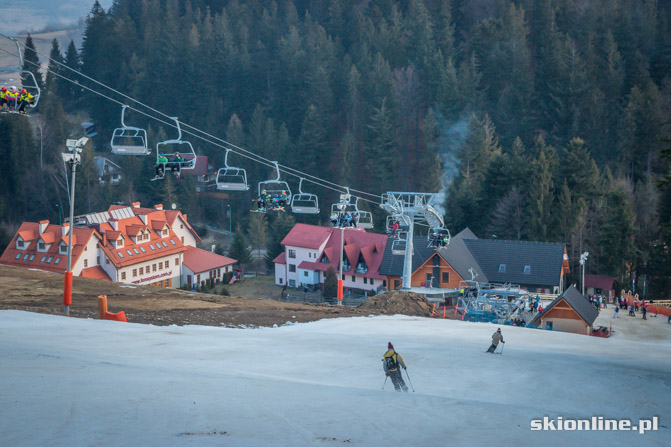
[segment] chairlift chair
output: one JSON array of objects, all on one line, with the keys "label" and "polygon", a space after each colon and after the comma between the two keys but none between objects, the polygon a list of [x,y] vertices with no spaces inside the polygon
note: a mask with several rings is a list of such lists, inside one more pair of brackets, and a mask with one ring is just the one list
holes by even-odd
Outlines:
[{"label": "chairlift chair", "polygon": [[17,38],[9,37],[16,45],[17,55],[19,63],[18,66],[8,66],[0,67],[0,87],[5,86],[9,88],[11,86],[16,86],[19,93],[22,89],[24,89],[33,96],[33,102],[27,106],[32,108],[36,107],[38,104],[41,92],[35,76],[31,71],[23,69],[24,61],[22,53]]},{"label": "chairlift chair", "polygon": [[[428,248],[435,248],[444,247],[449,245],[451,238],[450,231],[446,228],[431,228],[427,234]],[[441,243],[441,237],[444,240]]]},{"label": "chairlift chair", "polygon": [[302,190],[302,183],[304,179],[302,177],[299,182],[299,189],[298,193],[293,196],[291,203],[291,212],[299,214],[319,214],[319,209],[318,196],[314,194],[308,193],[304,193]]},{"label": "chairlift chair", "polygon": [[286,195],[285,203],[290,204],[292,199],[292,194],[288,182],[280,180],[280,172],[278,162],[273,162],[275,168],[276,174],[276,178],[274,179],[263,181],[258,183],[258,196],[261,196],[263,190],[267,191],[266,192],[271,198],[275,195],[280,195],[283,191]]},{"label": "chairlift chair", "polygon": [[349,212],[352,213],[356,213],[358,217],[355,226],[356,228],[371,229],[373,228],[372,212],[359,210],[358,205],[358,197],[352,202],[352,197],[349,192],[349,188],[346,188],[347,192],[346,194],[341,194],[340,202],[332,204],[331,209],[331,213],[341,214]]},{"label": "chairlift chair", "polygon": [[226,149],[225,162],[224,160],[225,167],[219,169],[217,173],[216,182],[216,186],[217,190],[238,191],[245,191],[249,189],[249,186],[247,182],[246,170],[241,168],[229,166],[227,161],[230,149]]},{"label": "chairlift chair", "polygon": [[147,131],[141,128],[128,126],[124,122],[125,112],[128,106],[123,104],[121,118],[121,127],[114,130],[110,144],[112,153],[123,155],[147,155],[151,153],[148,144]]},{"label": "chairlift chair", "polygon": [[[190,142],[181,139],[182,135],[181,128],[177,117],[173,117],[178,131],[178,138],[164,141],[157,143],[156,148],[157,163],[156,161],[157,178],[163,178],[165,174],[165,170],[169,169],[178,176],[183,169],[194,169],[197,158],[196,154]],[[159,161],[161,156],[167,157],[168,161],[163,163]],[[182,160],[176,160],[178,154],[181,156]],[[158,171],[160,171],[162,166],[162,175],[158,175]]]},{"label": "chairlift chair", "polygon": [[398,238],[393,240],[391,247],[391,251],[393,255],[404,255],[406,251],[408,233],[405,232],[400,234]]}]

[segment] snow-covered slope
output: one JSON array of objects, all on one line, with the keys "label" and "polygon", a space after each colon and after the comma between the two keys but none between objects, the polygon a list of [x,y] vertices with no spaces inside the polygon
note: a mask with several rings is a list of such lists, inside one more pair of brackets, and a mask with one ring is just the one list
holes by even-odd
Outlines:
[{"label": "snow-covered slope", "polygon": [[[261,329],[233,329],[193,326],[159,327],[0,310],[0,445],[17,446],[304,446],[308,445],[395,446],[499,446],[503,445],[566,446],[582,440],[588,445],[670,445],[671,349],[668,339],[648,342],[615,337],[606,339],[517,328],[502,328],[506,344],[502,355],[485,354],[495,325],[399,316],[325,320],[313,323]],[[545,416],[581,419],[596,416],[637,419],[659,416],[660,431],[643,434],[628,432],[530,432],[530,420]],[[395,393],[390,382],[382,389],[384,378],[380,361],[389,340],[405,358],[415,393]],[[660,331],[671,331],[662,318],[648,322]]]}]

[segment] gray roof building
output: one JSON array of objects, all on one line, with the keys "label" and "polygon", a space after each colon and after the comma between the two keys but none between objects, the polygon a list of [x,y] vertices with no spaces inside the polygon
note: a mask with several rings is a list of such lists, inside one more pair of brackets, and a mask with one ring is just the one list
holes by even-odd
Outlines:
[{"label": "gray roof building", "polygon": [[563,300],[584,320],[587,325],[591,326],[598,315],[598,310],[579,292],[575,286],[571,286],[560,295],[549,305],[544,309],[542,313],[538,314],[530,323],[536,325],[549,314],[555,306]]}]

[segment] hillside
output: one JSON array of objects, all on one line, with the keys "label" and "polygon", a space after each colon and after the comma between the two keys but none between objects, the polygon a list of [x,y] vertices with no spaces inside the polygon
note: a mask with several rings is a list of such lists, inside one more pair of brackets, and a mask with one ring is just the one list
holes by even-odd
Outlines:
[{"label": "hillside", "polygon": [[[669,396],[671,347],[668,342],[615,337],[608,339],[504,327],[505,349],[502,355],[485,354],[494,325],[409,317],[340,318],[274,328],[236,329],[195,326],[167,327],[78,319],[13,311],[0,311],[0,326],[2,334],[0,380],[4,387],[0,397],[2,442],[15,447],[116,445],[139,446],[414,446],[522,446],[611,445],[666,446],[671,433]],[[645,433],[606,431],[530,431],[530,420],[544,417],[569,419],[610,418],[635,420],[659,416],[659,430]],[[383,374],[380,360],[390,339],[406,361],[412,390],[407,394],[395,393]],[[665,321],[647,321],[668,332]]]}]

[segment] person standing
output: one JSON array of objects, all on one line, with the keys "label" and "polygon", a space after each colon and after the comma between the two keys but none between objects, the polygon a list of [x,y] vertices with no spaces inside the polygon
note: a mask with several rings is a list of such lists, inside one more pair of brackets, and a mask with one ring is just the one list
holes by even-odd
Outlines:
[{"label": "person standing", "polygon": [[647,308],[645,306],[641,306],[640,309],[642,313],[642,318],[643,320],[647,320],[647,315],[646,317],[647,312]]},{"label": "person standing", "polygon": [[499,344],[500,343],[505,343],[502,336],[501,330],[499,327],[496,332],[492,335],[492,343],[487,352],[491,353],[495,353],[494,352]]},{"label": "person standing", "polygon": [[615,319],[619,319],[619,307],[616,306],[614,309],[614,313],[613,318]]},{"label": "person standing", "polygon": [[391,379],[396,391],[400,392],[402,390],[408,393],[408,388],[403,379],[399,366],[406,370],[407,368],[400,354],[396,353],[391,342],[389,342],[387,351],[384,355],[382,360],[383,364],[383,368],[387,376],[391,377]]}]

